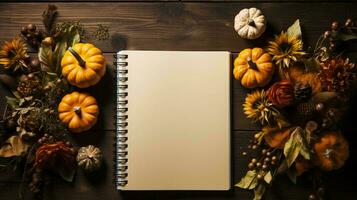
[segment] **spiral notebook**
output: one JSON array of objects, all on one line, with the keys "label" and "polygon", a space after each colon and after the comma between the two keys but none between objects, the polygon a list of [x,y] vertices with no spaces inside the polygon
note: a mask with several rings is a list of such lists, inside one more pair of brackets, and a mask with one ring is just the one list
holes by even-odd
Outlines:
[{"label": "spiral notebook", "polygon": [[177,51],[119,51],[116,56],[117,76],[117,112],[116,163],[116,185],[118,190],[228,190],[230,186],[230,86],[230,52],[199,52]]}]

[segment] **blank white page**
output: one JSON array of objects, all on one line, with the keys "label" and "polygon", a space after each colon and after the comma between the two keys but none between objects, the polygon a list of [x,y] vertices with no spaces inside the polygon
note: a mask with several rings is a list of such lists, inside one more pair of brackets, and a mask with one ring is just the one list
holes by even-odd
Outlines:
[{"label": "blank white page", "polygon": [[120,51],[118,55],[123,54],[127,55],[128,69],[128,118],[127,137],[128,151],[127,176],[128,184],[119,189],[126,190],[228,190],[230,186],[230,58],[230,52],[196,52],[174,51],[128,51]]}]

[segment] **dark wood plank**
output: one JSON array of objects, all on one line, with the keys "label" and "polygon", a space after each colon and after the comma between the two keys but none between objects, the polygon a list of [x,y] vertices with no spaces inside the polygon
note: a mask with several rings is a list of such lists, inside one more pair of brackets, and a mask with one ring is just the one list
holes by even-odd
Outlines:
[{"label": "dark wood plank", "polygon": [[[181,2],[167,3],[115,3],[105,2],[101,3],[56,3],[60,13],[60,21],[67,20],[80,20],[89,32],[95,30],[97,22],[111,27],[111,39],[107,41],[94,41],[104,52],[114,52],[120,49],[165,50],[227,50],[235,52],[247,47],[266,45],[266,39],[273,37],[273,33],[280,32],[294,22],[296,18],[300,18],[303,26],[305,43],[309,45],[313,44],[321,33],[328,28],[331,21],[336,19],[342,22],[348,17],[357,18],[356,8],[357,4],[351,3],[310,3],[308,7],[303,3],[251,3],[247,2],[237,3],[185,3]],[[29,23],[41,25],[41,14],[47,3],[0,3],[0,41],[8,40],[17,35],[21,27]],[[251,41],[240,39],[233,29],[233,18],[240,9],[253,6],[262,9],[267,17],[268,21],[268,30],[259,40]],[[99,10],[94,16],[93,10]]]},{"label": "dark wood plank", "polygon": [[[73,184],[67,183],[55,177],[53,184],[48,187],[45,191],[46,198],[55,200],[66,199],[86,199],[90,200],[101,199],[154,199],[163,200],[172,199],[179,200],[219,199],[223,200],[244,199],[252,199],[252,192],[247,191],[232,187],[232,189],[226,192],[202,191],[162,191],[158,192],[150,191],[137,192],[133,191],[129,192],[119,192],[115,190],[112,180],[112,176],[114,171],[113,164],[114,149],[113,144],[114,131],[98,131],[85,135],[77,135],[74,139],[78,146],[93,144],[101,148],[105,157],[105,167],[95,175],[87,176],[80,170],[77,175]],[[353,186],[354,180],[352,177],[357,176],[353,173],[357,163],[354,159],[350,159],[347,165],[341,170],[331,173],[329,176],[331,180],[338,180],[341,182],[331,181],[327,181],[328,193],[331,197],[330,199],[337,199],[352,200],[357,194]],[[242,152],[246,151],[246,147],[253,136],[255,131],[232,131],[232,185],[238,182],[247,170],[247,165],[251,157],[249,156],[242,156]],[[288,180],[286,176],[278,176],[272,188],[268,191],[266,200],[276,200],[280,199],[303,200],[307,197],[310,191],[308,184],[303,182],[295,185]],[[3,189],[0,194],[4,199],[12,199],[17,195],[19,184],[19,179],[12,179],[14,180],[0,181],[0,185]],[[357,142],[356,137],[353,141],[354,147],[352,150],[353,158],[357,158],[355,148]],[[350,180],[345,178],[351,176]],[[30,197],[25,199],[31,199]]]}]

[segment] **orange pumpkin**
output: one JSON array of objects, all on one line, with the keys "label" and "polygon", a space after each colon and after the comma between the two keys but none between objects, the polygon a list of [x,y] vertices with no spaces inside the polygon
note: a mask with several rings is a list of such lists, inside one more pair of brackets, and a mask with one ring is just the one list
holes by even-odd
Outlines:
[{"label": "orange pumpkin", "polygon": [[67,125],[69,130],[76,133],[81,132],[88,130],[96,123],[99,112],[99,108],[95,98],[85,93],[74,92],[63,97],[58,107],[59,118],[63,123]]},{"label": "orange pumpkin", "polygon": [[262,87],[268,84],[272,77],[274,70],[273,65],[271,61],[271,56],[262,49],[258,48],[248,49],[250,48],[242,50],[237,57],[234,62],[234,69],[233,71],[235,79],[240,80],[242,85],[247,88],[251,88]]},{"label": "orange pumpkin", "polygon": [[349,156],[349,147],[348,143],[341,133],[337,132],[328,132],[321,137],[318,142],[314,144],[314,148],[316,155],[316,164],[322,169],[326,171],[329,171],[341,168],[342,167]]},{"label": "orange pumpkin", "polygon": [[97,84],[106,72],[106,68],[105,61],[103,54],[100,49],[91,44],[87,43],[78,43],[69,48],[65,53],[61,61],[62,72],[63,76],[67,79],[69,83],[76,86],[80,88],[85,88]]}]

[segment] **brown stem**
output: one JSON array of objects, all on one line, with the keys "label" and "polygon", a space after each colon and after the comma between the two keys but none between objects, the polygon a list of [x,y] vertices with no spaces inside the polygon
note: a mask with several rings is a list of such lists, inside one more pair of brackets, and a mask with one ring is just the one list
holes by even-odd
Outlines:
[{"label": "brown stem", "polygon": [[251,58],[248,58],[247,60],[249,67],[250,68],[254,70],[258,70],[258,68],[256,64],[256,63],[253,62]]},{"label": "brown stem", "polygon": [[74,112],[79,116],[81,116],[81,108],[78,106],[77,106],[73,108]]},{"label": "brown stem", "polygon": [[249,19],[248,21],[248,25],[254,27],[256,27],[256,25],[253,19]]},{"label": "brown stem", "polygon": [[79,63],[79,64],[81,67],[85,67],[86,62],[82,59],[80,55],[71,47],[68,48],[68,49],[70,53],[74,56]]}]

